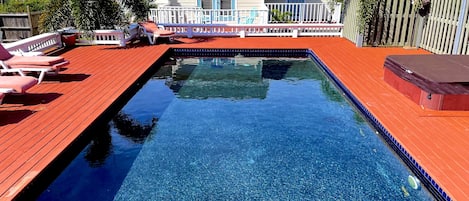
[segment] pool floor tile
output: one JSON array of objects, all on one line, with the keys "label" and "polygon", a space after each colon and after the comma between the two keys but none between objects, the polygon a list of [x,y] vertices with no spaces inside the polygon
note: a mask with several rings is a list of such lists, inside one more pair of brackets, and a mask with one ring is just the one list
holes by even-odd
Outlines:
[{"label": "pool floor tile", "polygon": [[218,38],[176,39],[177,43],[172,44],[144,45],[133,45],[127,48],[118,48],[114,46],[84,46],[75,48],[61,55],[72,62],[58,77],[46,77],[45,81],[28,91],[28,94],[17,96],[7,96],[0,108],[0,170],[0,200],[10,200],[17,196],[92,123],[102,114],[130,87],[150,68],[157,58],[161,57],[171,47],[178,48],[275,49],[311,49],[360,102],[374,115],[396,140],[453,200],[469,200],[469,153],[467,149],[469,145],[469,112],[459,111],[433,111],[420,107],[383,81],[383,65],[385,57],[392,54],[430,54],[426,51],[397,48],[358,48],[352,43],[344,38],[324,37],[303,37],[297,38],[275,37],[251,37],[249,38]]}]

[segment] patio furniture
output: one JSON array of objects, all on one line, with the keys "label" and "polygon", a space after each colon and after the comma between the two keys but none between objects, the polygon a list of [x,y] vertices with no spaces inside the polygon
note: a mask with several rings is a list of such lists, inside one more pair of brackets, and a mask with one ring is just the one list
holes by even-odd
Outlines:
[{"label": "patio furniture", "polygon": [[147,21],[145,22],[140,22],[139,24],[141,33],[148,37],[149,43],[153,45],[159,37],[166,37],[170,39],[170,41],[175,34],[173,31],[165,30],[163,26],[160,26],[155,23],[156,22],[151,21]]},{"label": "patio furniture", "polygon": [[20,56],[42,56],[45,54],[42,52],[25,52],[20,49],[16,51],[10,51],[9,50],[10,54]]},{"label": "patio furniture", "polygon": [[0,93],[6,94],[9,93],[24,93],[29,89],[34,86],[39,82],[36,78],[29,76],[0,76]]},{"label": "patio furniture", "polygon": [[13,89],[7,88],[0,88],[0,104],[2,104],[3,100],[3,99],[7,93],[9,93],[13,92]]},{"label": "patio furniture", "polygon": [[29,76],[0,76],[0,104],[2,104],[3,100],[4,97],[8,94],[18,93],[20,94],[24,93],[29,89],[34,86],[39,82],[36,78]]},{"label": "patio furniture", "polygon": [[0,64],[2,68],[2,72],[6,72],[13,69],[19,69],[21,73],[21,71],[28,72],[32,72],[39,73],[38,82],[39,84],[43,80],[44,76],[48,73],[56,75],[59,72],[60,68],[69,64],[69,62],[62,57],[56,56],[21,56],[13,55],[8,51],[0,44]]}]

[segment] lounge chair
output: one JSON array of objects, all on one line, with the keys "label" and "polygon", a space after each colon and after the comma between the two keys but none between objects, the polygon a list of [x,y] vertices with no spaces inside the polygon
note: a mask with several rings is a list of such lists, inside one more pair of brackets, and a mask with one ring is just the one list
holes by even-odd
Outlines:
[{"label": "lounge chair", "polygon": [[146,36],[147,36],[150,44],[155,44],[157,39],[160,37],[166,37],[170,39],[170,41],[175,34],[173,31],[165,30],[164,27],[160,26],[158,26],[155,22],[151,21],[147,21],[145,22],[140,22],[139,25],[140,32]]},{"label": "lounge chair", "polygon": [[9,93],[24,93],[29,89],[34,86],[38,83],[38,81],[35,77],[27,76],[0,76],[0,93],[6,94]]},{"label": "lounge chair", "polygon": [[15,69],[19,69],[25,72],[34,72],[39,73],[38,82],[39,83],[42,81],[46,73],[54,74],[58,74],[60,68],[69,64],[69,62],[62,57],[58,56],[23,56],[13,55],[8,51],[0,44],[0,63],[3,72],[7,72],[8,70]]},{"label": "lounge chair", "polygon": [[5,95],[10,94],[17,93],[22,94],[26,92],[29,89],[34,86],[39,82],[36,78],[29,76],[0,76],[0,103],[1,105],[5,96]]},{"label": "lounge chair", "polygon": [[12,93],[13,91],[13,89],[9,88],[0,88],[0,104],[2,104],[3,100],[3,99],[7,93]]}]

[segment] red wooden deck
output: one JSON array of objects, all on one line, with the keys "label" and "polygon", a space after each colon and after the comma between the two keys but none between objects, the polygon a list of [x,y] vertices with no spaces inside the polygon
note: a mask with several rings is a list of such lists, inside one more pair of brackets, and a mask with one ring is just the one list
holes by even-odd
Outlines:
[{"label": "red wooden deck", "polygon": [[13,198],[96,119],[170,47],[217,48],[311,48],[361,102],[369,109],[418,162],[454,200],[469,200],[469,117],[469,111],[433,111],[420,107],[383,81],[383,64],[385,56],[391,54],[426,54],[421,50],[407,50],[400,48],[357,48],[350,42],[344,39],[323,37],[311,38],[256,38],[218,38],[196,39],[179,39],[177,44],[119,48],[112,46],[96,46],[78,47],[62,55],[72,62],[58,77],[50,77],[44,82],[29,90],[29,94],[18,96],[8,96],[0,107],[0,200],[9,200]]}]

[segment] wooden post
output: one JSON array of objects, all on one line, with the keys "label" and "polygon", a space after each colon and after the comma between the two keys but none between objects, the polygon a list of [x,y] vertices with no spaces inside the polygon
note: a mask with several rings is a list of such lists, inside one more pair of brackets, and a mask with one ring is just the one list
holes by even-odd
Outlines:
[{"label": "wooden post", "polygon": [[458,50],[460,49],[460,43],[462,31],[464,28],[464,19],[466,15],[467,9],[467,0],[462,0],[462,1],[459,14],[455,39],[453,45],[452,55],[453,54],[458,54]]},{"label": "wooden post", "polygon": [[29,37],[30,37],[34,35],[33,30],[33,26],[31,14],[29,5],[28,7],[27,5],[26,10],[27,8],[27,12],[29,27],[30,32]]}]

